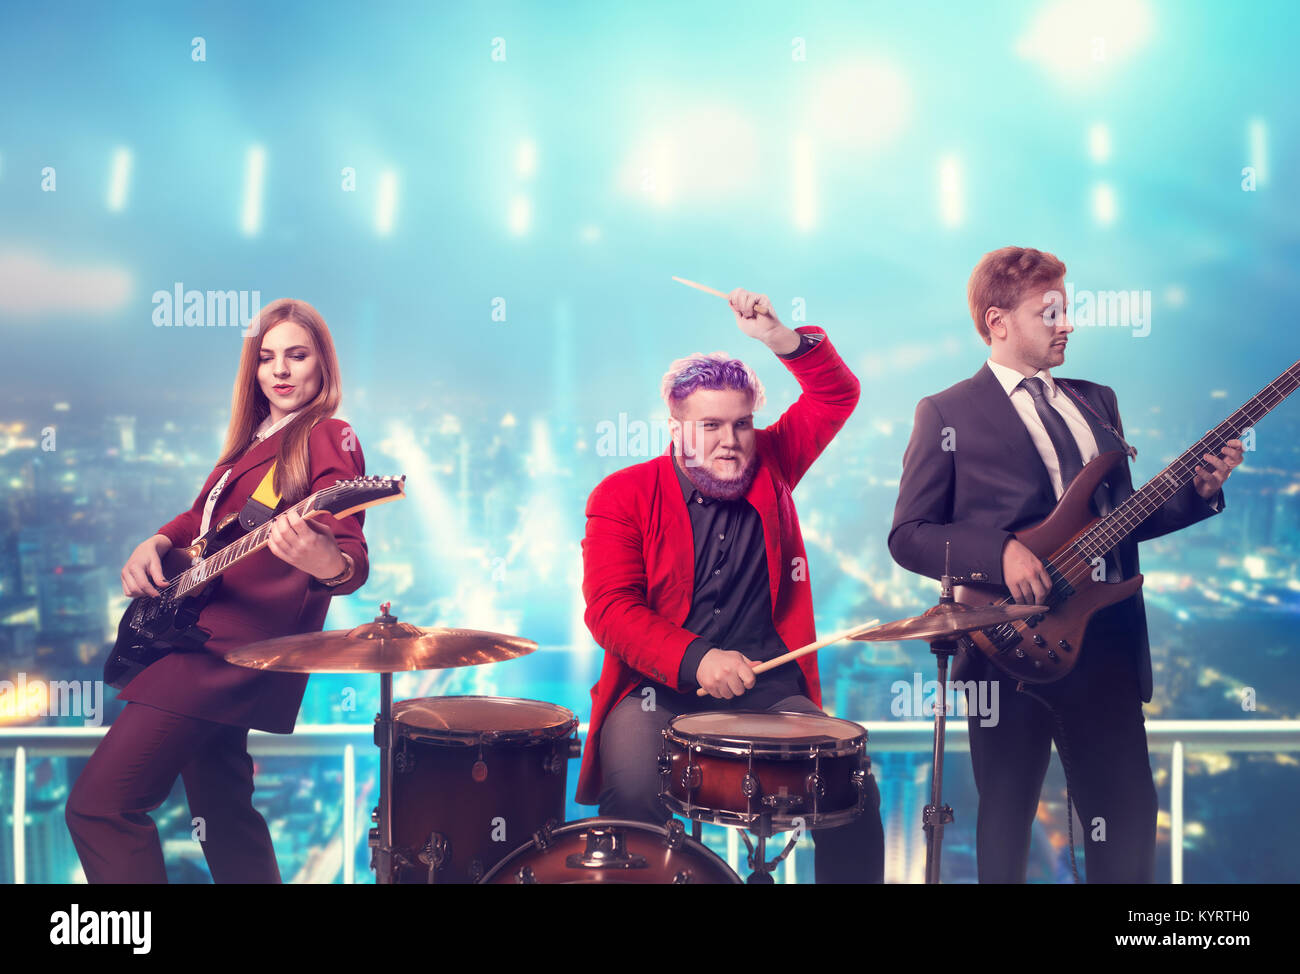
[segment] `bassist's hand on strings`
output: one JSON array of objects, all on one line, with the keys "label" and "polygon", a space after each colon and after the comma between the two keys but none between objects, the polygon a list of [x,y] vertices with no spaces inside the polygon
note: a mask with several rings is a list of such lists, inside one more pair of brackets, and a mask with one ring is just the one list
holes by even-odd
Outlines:
[{"label": "bassist's hand on strings", "polygon": [[1217,494],[1235,466],[1240,465],[1244,458],[1242,441],[1238,439],[1230,439],[1222,449],[1222,457],[1207,453],[1203,457],[1206,463],[1195,468],[1195,489],[1203,499],[1210,500]]},{"label": "bassist's hand on strings", "polygon": [[1044,604],[1052,586],[1052,582],[1041,560],[1023,544],[1013,537],[1005,543],[1002,554],[1003,583],[1010,592],[1014,601],[1020,604]]}]

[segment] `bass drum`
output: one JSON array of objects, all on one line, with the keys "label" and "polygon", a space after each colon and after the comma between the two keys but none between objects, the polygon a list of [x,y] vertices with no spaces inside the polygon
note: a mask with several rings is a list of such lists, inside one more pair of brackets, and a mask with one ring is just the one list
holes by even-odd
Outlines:
[{"label": "bass drum", "polygon": [[484,884],[620,883],[625,884],[742,884],[742,880],[721,858],[700,843],[690,838],[681,822],[671,818],[666,827],[612,818],[587,818],[556,828],[542,828],[532,841],[514,851],[482,879]]}]

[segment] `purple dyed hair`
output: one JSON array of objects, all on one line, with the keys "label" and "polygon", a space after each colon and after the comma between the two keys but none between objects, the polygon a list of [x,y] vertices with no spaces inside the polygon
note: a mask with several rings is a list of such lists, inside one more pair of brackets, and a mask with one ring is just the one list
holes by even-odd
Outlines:
[{"label": "purple dyed hair", "polygon": [[674,361],[663,377],[661,384],[661,394],[672,415],[676,415],[676,407],[690,395],[700,389],[718,390],[729,389],[750,393],[753,398],[753,410],[758,411],[765,403],[765,393],[761,382],[752,369],[740,360],[732,359],[724,351],[708,354],[698,353]]}]

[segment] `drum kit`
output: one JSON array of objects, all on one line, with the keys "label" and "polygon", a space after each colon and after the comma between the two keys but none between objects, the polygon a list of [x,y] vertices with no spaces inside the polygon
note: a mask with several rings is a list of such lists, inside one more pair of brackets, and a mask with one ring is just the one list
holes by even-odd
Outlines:
[{"label": "drum kit", "polygon": [[[471,666],[517,658],[536,650],[536,642],[513,636],[467,629],[418,627],[398,621],[385,602],[374,622],[350,630],[292,635],[249,645],[226,654],[227,662],[258,669],[300,673],[374,673],[380,676],[380,708],[373,735],[380,752],[379,793],[369,837],[372,868],[379,884],[686,883],[742,883],[741,877],[699,840],[702,822],[739,829],[748,850],[749,884],[773,883],[772,872],[807,830],[837,827],[863,813],[869,767],[866,729],[852,722],[818,714],[767,712],[703,712],[680,715],[665,728],[659,761],[662,799],[669,809],[692,823],[692,835],[675,817],[660,825],[597,816],[564,824],[568,760],[580,754],[576,715],[562,707],[541,701],[485,696],[441,696],[392,702],[392,676],[398,672]],[[861,641],[928,640],[938,660],[940,686],[945,686],[948,661],[963,633],[1047,610],[1040,606],[1000,606],[976,609],[952,601],[953,579],[945,574],[940,603],[922,616],[860,628],[847,638]],[[953,812],[941,799],[945,707],[936,709],[931,798],[922,821],[928,839],[926,882],[938,882],[940,843]],[[766,841],[784,831],[793,833],[779,856],[766,860]]]}]

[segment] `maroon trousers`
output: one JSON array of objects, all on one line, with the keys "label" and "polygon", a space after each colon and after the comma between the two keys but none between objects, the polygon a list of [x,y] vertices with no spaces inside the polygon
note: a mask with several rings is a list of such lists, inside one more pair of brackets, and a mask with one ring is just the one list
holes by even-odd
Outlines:
[{"label": "maroon trousers", "polygon": [[66,805],[65,818],[89,883],[167,883],[167,878],[159,835],[149,812],[159,807],[169,794],[178,775],[183,779],[192,819],[215,883],[277,883],[281,881],[267,824],[253,806],[253,762],[247,751],[248,729],[175,714],[132,701],[115,720],[73,786]]}]

